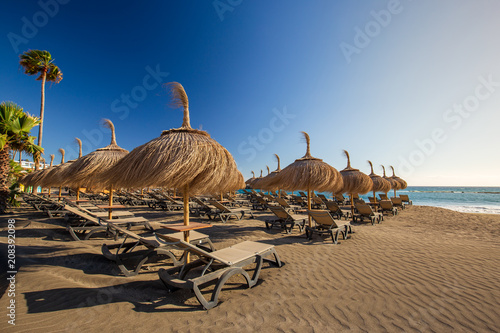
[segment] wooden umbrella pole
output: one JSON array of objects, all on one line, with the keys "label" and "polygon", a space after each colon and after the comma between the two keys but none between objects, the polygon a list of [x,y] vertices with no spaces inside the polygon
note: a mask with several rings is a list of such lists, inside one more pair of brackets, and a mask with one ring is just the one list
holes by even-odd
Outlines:
[{"label": "wooden umbrella pole", "polygon": [[76,198],[77,202],[80,198],[80,189],[78,186],[77,191]]},{"label": "wooden umbrella pole", "polygon": [[374,202],[377,203],[377,200],[375,190],[373,190],[373,192]]},{"label": "wooden umbrella pole", "polygon": [[144,190],[145,189],[141,188],[141,195],[144,195]]},{"label": "wooden umbrella pole", "polygon": [[59,189],[58,197],[58,201],[61,201],[62,191],[62,186],[60,186]]},{"label": "wooden umbrella pole", "polygon": [[[183,190],[183,203],[184,221],[184,225],[187,226],[189,225],[189,185],[186,185]],[[184,231],[184,240],[189,243],[189,230],[185,230],[187,231]],[[186,251],[186,263],[190,263],[190,253]]]},{"label": "wooden umbrella pole", "polygon": [[221,202],[224,201],[223,198],[223,192],[220,193],[220,198]]},{"label": "wooden umbrella pole", "polygon": [[109,202],[108,219],[111,220],[112,218],[112,208],[111,208],[113,205],[113,186],[111,183],[109,190]]},{"label": "wooden umbrella pole", "polygon": [[[311,191],[309,187],[308,189],[308,198],[307,202],[308,206],[308,210],[311,210]],[[312,227],[312,219],[309,213],[308,212],[308,217],[309,227]]]},{"label": "wooden umbrella pole", "polygon": [[350,194],[351,210],[351,212],[353,219],[354,222],[354,205],[353,196],[354,195]]},{"label": "wooden umbrella pole", "polygon": [[396,189],[394,189],[394,197],[396,197]]}]

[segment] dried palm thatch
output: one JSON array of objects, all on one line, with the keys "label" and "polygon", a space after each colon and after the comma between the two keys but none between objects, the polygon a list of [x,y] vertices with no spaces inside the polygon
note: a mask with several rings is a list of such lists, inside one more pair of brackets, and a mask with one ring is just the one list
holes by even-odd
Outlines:
[{"label": "dried palm thatch", "polygon": [[[343,187],[343,182],[341,174],[334,168],[320,159],[313,157],[310,152],[310,137],[306,132],[302,132],[306,141],[307,146],[306,153],[302,158],[296,160],[285,168],[269,181],[267,185],[269,188],[276,187],[286,190],[303,190],[308,192],[308,208],[311,209],[311,190],[324,191],[332,191],[337,194]],[[309,216],[309,225],[312,226],[312,220]]]},{"label": "dried palm thatch", "polygon": [[189,224],[189,216],[188,205],[189,195],[200,193],[215,193],[236,190],[244,187],[244,181],[231,154],[204,131],[191,128],[189,117],[189,105],[186,92],[180,83],[173,82],[168,84],[171,91],[173,106],[182,106],[184,113],[183,122],[180,128],[163,131],[160,137],[154,139],[134,149],[103,175],[107,179],[107,183],[126,188],[156,186],[181,189],[184,197],[184,223]]},{"label": "dried palm thatch", "polygon": [[373,187],[373,183],[370,177],[357,169],[351,167],[350,162],[350,158],[349,153],[345,149],[343,151],[347,159],[347,164],[346,168],[339,172],[342,176],[344,185],[342,189],[342,193],[348,193],[350,198],[352,215],[354,216],[354,205],[353,198],[354,194],[364,194],[370,191]]},{"label": "dried palm thatch", "polygon": [[43,176],[40,180],[39,178],[39,183],[36,185],[39,185],[43,187],[49,187],[59,185],[58,180],[58,176],[57,176],[59,168],[65,163],[65,149],[61,148],[58,150],[61,155],[61,163],[48,169],[47,168],[47,173],[43,175]]},{"label": "dried palm thatch", "polygon": [[260,182],[263,178],[263,171],[261,168],[260,172],[260,176],[254,179],[253,180],[250,184],[249,182],[249,187],[253,189],[260,189],[259,184]]},{"label": "dried palm thatch", "polygon": [[[400,184],[396,181],[390,177],[386,176],[386,173],[385,168],[382,164],[381,166],[383,170],[383,178],[389,182],[391,186],[391,189],[394,189],[400,186]],[[387,196],[387,191],[386,194]]]},{"label": "dried palm thatch", "polygon": [[375,174],[373,170],[373,165],[371,161],[368,161],[369,164],[371,168],[371,172],[369,176],[372,179],[373,185],[372,191],[375,202],[376,202],[376,197],[375,193],[378,192],[382,192],[387,193],[391,188],[391,183],[385,179],[380,176]]},{"label": "dried palm thatch", "polygon": [[252,175],[252,177],[246,180],[245,183],[248,187],[255,179],[255,175],[254,171],[251,171]]},{"label": "dried palm thatch", "polygon": [[102,175],[119,161],[123,157],[128,154],[128,151],[118,146],[116,142],[115,128],[112,122],[108,119],[103,119],[103,125],[111,130],[111,141],[108,146],[98,149],[82,157],[81,156],[69,167],[65,171],[64,177],[67,181],[68,185],[76,187],[83,187],[102,188],[104,183],[107,180],[102,178]]},{"label": "dried palm thatch", "polygon": [[347,164],[346,168],[339,172],[341,173],[343,180],[343,184],[342,193],[347,193],[351,196],[354,194],[365,194],[369,192],[373,187],[373,183],[370,177],[357,169],[351,167],[349,154],[345,149],[343,151],[347,159]]},{"label": "dried palm thatch", "polygon": [[389,177],[394,180],[398,185],[393,187],[394,192],[394,196],[396,196],[396,190],[398,190],[405,189],[407,186],[407,182],[401,178],[396,176],[395,174],[394,167],[392,166],[389,167],[392,169],[393,175],[392,177]]},{"label": "dried palm thatch", "polygon": [[49,156],[51,157],[50,166],[46,168],[35,171],[30,173],[19,180],[20,183],[26,186],[35,186],[39,184],[41,179],[53,168],[54,153]]},{"label": "dried palm thatch", "polygon": [[275,184],[274,186],[269,186],[269,184],[273,184],[273,178],[276,177],[281,170],[280,165],[280,159],[278,155],[274,154],[277,160],[278,166],[276,170],[270,173],[265,177],[261,179],[257,185],[262,189],[272,191],[279,190],[279,186]]}]

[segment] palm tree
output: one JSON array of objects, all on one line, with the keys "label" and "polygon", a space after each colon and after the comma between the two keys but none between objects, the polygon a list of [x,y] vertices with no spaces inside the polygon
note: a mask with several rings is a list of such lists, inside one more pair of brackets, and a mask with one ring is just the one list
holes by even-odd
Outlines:
[{"label": "palm tree", "polygon": [[0,105],[0,214],[5,211],[9,193],[10,152],[12,149],[26,152],[38,160],[44,149],[34,143],[34,137],[30,136],[30,132],[34,126],[39,125],[39,119],[24,112],[22,108],[12,102],[2,102]]},{"label": "palm tree", "polygon": [[53,62],[54,60],[49,52],[44,50],[29,50],[20,55],[20,64],[24,69],[24,73],[30,75],[39,75],[36,80],[42,80],[41,91],[41,98],[40,117],[39,115],[40,122],[37,146],[42,146],[43,125],[45,97],[45,85],[46,81],[50,82],[59,83],[62,79],[63,75],[60,69]]}]

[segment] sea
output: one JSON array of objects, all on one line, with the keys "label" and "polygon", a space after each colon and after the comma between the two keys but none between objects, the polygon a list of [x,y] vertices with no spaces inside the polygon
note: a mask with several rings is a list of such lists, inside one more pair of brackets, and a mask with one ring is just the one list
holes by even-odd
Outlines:
[{"label": "sea", "polygon": [[[500,214],[500,187],[433,187],[410,186],[405,189],[397,191],[397,194],[407,194],[414,205],[441,207],[461,212],[472,213]],[[359,196],[368,202],[368,197],[373,195],[370,193],[365,195]],[[328,198],[332,197],[332,193],[323,193]],[[388,193],[390,198],[395,194],[392,190]],[[299,194],[296,190],[293,194]]]}]

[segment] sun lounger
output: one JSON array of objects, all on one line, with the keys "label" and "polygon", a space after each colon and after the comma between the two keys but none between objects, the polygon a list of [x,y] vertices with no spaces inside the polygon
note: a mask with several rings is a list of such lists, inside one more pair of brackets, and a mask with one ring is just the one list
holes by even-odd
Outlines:
[{"label": "sun lounger", "polygon": [[200,216],[207,215],[211,212],[215,212],[217,210],[216,207],[201,200],[199,198],[193,197],[192,199],[194,203],[194,205],[190,205],[190,214],[194,215],[195,216]]},{"label": "sun lounger", "polygon": [[[67,205],[66,204],[65,209],[68,213],[73,215],[73,217],[68,217],[68,223],[66,228],[74,240],[88,240],[93,234],[104,232],[107,230],[107,223],[109,220],[93,216],[74,207]],[[143,225],[148,230],[153,230],[148,220],[142,217],[133,217],[129,218],[125,218],[113,220],[116,224],[124,225],[128,228],[134,225]]]},{"label": "sun lounger", "polygon": [[285,210],[290,211],[290,210],[295,212],[296,211],[302,209],[302,207],[297,205],[291,205],[283,198],[276,198],[277,203],[285,209]]},{"label": "sun lounger", "polygon": [[403,203],[401,198],[399,197],[393,197],[391,198],[392,204],[396,207],[400,207],[401,209],[405,209],[405,204]]},{"label": "sun lounger", "polygon": [[207,214],[209,219],[213,219],[218,216],[224,223],[228,221],[231,216],[233,216],[240,220],[244,217],[245,213],[249,213],[253,219],[255,217],[250,209],[240,208],[229,208],[223,205],[219,202],[215,200],[209,200],[210,204],[216,207],[216,211],[212,211]]},{"label": "sun lounger", "polygon": [[349,209],[344,209],[340,208],[336,201],[327,201],[326,204],[327,209],[328,209],[333,216],[339,219],[343,217],[347,220],[351,217],[351,210]]},{"label": "sun lounger", "polygon": [[318,194],[317,196],[325,203],[328,201],[329,201],[324,194]]},{"label": "sun lounger", "polygon": [[378,202],[380,207],[380,211],[382,214],[387,213],[391,213],[393,216],[398,214],[398,209],[395,207],[394,206],[390,200],[382,200]]},{"label": "sun lounger", "polygon": [[353,217],[354,221],[358,220],[362,222],[365,218],[369,219],[372,225],[376,223],[375,222],[379,223],[383,220],[383,216],[381,213],[375,212],[372,209],[369,205],[361,203],[355,203],[356,212]]},{"label": "sun lounger", "polygon": [[380,201],[381,200],[390,200],[387,196],[386,194],[379,194]]},{"label": "sun lounger", "polygon": [[269,209],[275,214],[276,218],[270,219],[265,220],[266,225],[266,229],[270,230],[274,226],[278,224],[282,230],[283,228],[289,235],[293,228],[297,225],[301,233],[305,225],[305,222],[308,217],[304,215],[289,214],[283,207],[279,206],[269,206]]},{"label": "sun lounger", "polygon": [[401,195],[399,197],[401,198],[402,202],[408,205],[412,205],[412,201],[410,200],[408,195],[399,194]]},{"label": "sun lounger", "polygon": [[257,210],[262,210],[264,211],[268,209],[268,203],[263,197],[257,196],[255,198],[256,200],[257,201],[252,204],[252,209]]},{"label": "sun lounger", "polygon": [[315,222],[315,226],[313,227],[306,226],[306,236],[310,241],[315,233],[321,236],[327,234],[325,235],[330,235],[334,244],[338,244],[338,238],[339,234],[342,234],[344,240],[348,238],[346,237],[353,232],[349,221],[335,220],[330,213],[326,210],[309,210],[308,213],[313,218]]},{"label": "sun lounger", "polygon": [[[154,256],[159,255],[165,255],[172,260],[174,266],[181,265],[183,257],[179,258],[171,251],[174,247],[167,244],[160,243],[154,235],[146,237],[137,234],[131,231],[121,227],[110,221],[107,225],[107,232],[116,239],[120,236],[124,237],[123,242],[111,245],[103,244],[101,248],[103,255],[108,259],[115,262],[122,273],[126,276],[133,276],[137,275],[144,264]],[[190,243],[208,243],[211,249],[214,249],[213,245],[208,236],[204,234],[194,231],[190,231]],[[180,232],[172,234],[168,234],[169,238],[180,240],[184,238],[184,232]]]},{"label": "sun lounger", "polygon": [[[245,278],[247,286],[250,288],[257,284],[264,261],[272,263],[280,268],[282,264],[273,245],[256,242],[246,241],[227,248],[222,249],[211,252],[206,251],[182,240],[174,240],[163,235],[157,234],[158,241],[175,246],[179,249],[195,255],[201,258],[192,262],[168,269],[160,269],[159,276],[162,281],[170,292],[180,289],[188,289],[193,291],[200,304],[207,310],[212,308],[218,304],[218,297],[226,281],[234,275],[241,275]],[[204,286],[215,284],[210,300],[207,300],[203,295],[201,290]],[[252,278],[244,268],[252,265],[253,271]],[[275,260],[263,259],[269,256],[273,256]]]}]

